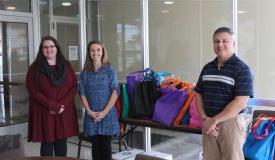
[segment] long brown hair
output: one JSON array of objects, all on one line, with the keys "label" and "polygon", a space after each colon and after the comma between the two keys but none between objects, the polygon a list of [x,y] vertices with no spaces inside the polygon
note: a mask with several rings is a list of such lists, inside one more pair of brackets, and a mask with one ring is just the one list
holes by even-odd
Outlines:
[{"label": "long brown hair", "polygon": [[[39,49],[36,58],[33,63],[32,66],[35,68],[36,72],[35,78],[37,82],[40,74],[45,74],[53,84],[58,85],[64,84],[63,83],[65,79],[65,76],[67,64],[69,64],[69,61],[64,57],[63,53],[59,44],[55,38],[51,36],[44,36],[46,37],[42,37],[39,47]],[[43,53],[43,45],[45,41],[49,41],[48,40],[53,42],[57,50],[56,57],[56,69],[52,69],[49,65],[46,58]]]},{"label": "long brown hair", "polygon": [[68,63],[68,60],[64,57],[63,53],[59,44],[55,38],[51,36],[45,36],[41,38],[41,41],[39,47],[38,53],[36,57],[36,58],[33,63],[37,69],[39,69],[43,67],[43,65],[42,64],[47,62],[46,58],[43,54],[43,43],[48,40],[52,41],[54,44],[57,50],[56,59],[56,64],[60,64],[60,63],[64,64]]},{"label": "long brown hair", "polygon": [[90,49],[91,45],[96,44],[100,45],[102,49],[102,53],[101,62],[103,65],[110,65],[110,62],[108,58],[106,46],[105,48],[104,44],[100,41],[92,41],[90,42],[89,42],[87,47],[86,54],[86,58],[83,70],[91,71],[95,71],[95,70],[92,59],[91,58],[90,53]]}]

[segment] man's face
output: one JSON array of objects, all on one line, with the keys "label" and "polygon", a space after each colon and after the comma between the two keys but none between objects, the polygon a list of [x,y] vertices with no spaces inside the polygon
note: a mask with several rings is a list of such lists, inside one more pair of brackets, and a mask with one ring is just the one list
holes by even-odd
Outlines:
[{"label": "man's face", "polygon": [[229,33],[225,32],[220,32],[222,33],[217,33],[213,38],[213,47],[215,52],[217,56],[218,57],[222,57],[226,58],[232,54],[234,49],[235,43],[232,36]]}]

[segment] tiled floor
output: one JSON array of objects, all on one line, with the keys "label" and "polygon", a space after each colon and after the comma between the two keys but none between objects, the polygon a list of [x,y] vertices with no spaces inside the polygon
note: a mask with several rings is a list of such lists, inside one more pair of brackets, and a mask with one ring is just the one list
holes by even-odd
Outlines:
[{"label": "tiled floor", "polygon": [[[173,131],[155,129],[151,128],[152,135],[162,135],[162,137],[157,136],[158,142],[160,139],[163,143],[153,143],[152,149],[156,151],[172,154],[174,160],[197,160],[199,153],[202,149],[201,144],[201,135],[190,134],[182,132],[171,132]],[[4,127],[0,127],[0,135],[20,133],[24,139],[24,143],[25,153],[26,156],[39,156],[40,151],[40,143],[35,143],[27,142],[27,123],[20,123],[22,124],[17,124]],[[77,137],[73,137],[68,140],[68,156],[73,157],[77,157],[77,151],[78,147],[77,145],[78,141]],[[91,144],[83,141],[81,151],[81,159],[91,160]],[[118,152],[118,145],[113,143],[112,149],[113,147],[113,152]],[[138,137],[137,140],[143,142],[142,137]],[[138,127],[137,131],[142,131],[142,129]],[[151,136],[152,140],[154,136]],[[139,144],[138,146],[143,146]]]},{"label": "tiled floor", "polygon": [[[199,160],[199,154],[202,150],[201,139],[202,139],[201,135],[192,134],[183,132],[177,132],[165,130],[153,129],[151,129],[152,134],[163,135],[164,138],[160,138],[162,142],[152,146],[152,150],[165,153],[172,154],[174,160]],[[0,135],[20,133],[24,139],[24,144],[25,152],[26,156],[39,156],[40,144],[36,143],[27,142],[26,138],[27,136],[27,123],[18,124],[2,127],[0,127]],[[73,137],[68,140],[68,156],[73,157],[77,157],[78,141],[78,137]],[[80,159],[91,160],[91,144],[83,142],[82,145]],[[112,147],[114,153],[118,153],[118,145],[114,143]],[[246,119],[248,124],[251,120],[251,116],[249,114]],[[135,138],[142,142],[143,140],[139,138]],[[142,129],[140,128],[137,130],[142,131]]]},{"label": "tiled floor", "polygon": [[[40,143],[37,143],[27,142],[25,138],[24,141],[25,155],[28,156],[39,156],[40,154],[40,150],[39,152],[40,147]],[[68,149],[67,156],[70,157],[77,157],[77,144],[68,143]],[[91,149],[83,146],[81,149],[81,159],[90,160],[92,160],[91,155]]]},{"label": "tiled floor", "polygon": [[[201,136],[199,135],[190,134],[181,132],[174,132],[162,130],[154,130],[151,132],[157,132],[165,135],[169,134],[176,138],[169,139],[168,141],[158,144],[152,147],[153,150],[165,153],[172,154],[173,158],[173,160],[198,160],[199,156],[199,152],[200,152],[202,148],[201,145]],[[26,156],[39,156],[39,152],[40,144],[38,143],[33,143],[27,142],[25,137],[24,142],[24,144]],[[68,156],[71,157],[76,157],[77,155],[77,138],[75,137],[68,140]],[[92,160],[91,155],[91,144],[86,143],[84,142],[82,147],[81,150],[81,159],[90,160]],[[118,152],[117,146],[115,143],[113,146],[113,150],[114,152]]]}]

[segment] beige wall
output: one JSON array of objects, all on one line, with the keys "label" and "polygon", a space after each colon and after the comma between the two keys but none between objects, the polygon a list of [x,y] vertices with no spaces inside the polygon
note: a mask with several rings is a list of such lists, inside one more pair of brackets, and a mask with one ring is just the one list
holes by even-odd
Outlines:
[{"label": "beige wall", "polygon": [[270,99],[275,99],[275,69],[274,65],[275,55],[274,53],[275,49],[274,36],[275,38],[275,20],[274,22],[275,14],[275,9],[274,11],[275,4],[275,0],[267,0],[263,1],[259,0],[241,0],[238,2],[239,10],[243,12],[238,14],[239,22],[238,20],[239,56],[242,58],[250,65],[254,73],[255,79],[255,97],[259,98]]},{"label": "beige wall", "polygon": [[179,76],[184,80],[190,81],[195,83],[196,82],[202,66],[215,57],[212,47],[212,34],[217,27],[224,26],[229,26],[230,18],[230,6],[229,1],[221,0],[217,1],[199,0],[176,0],[174,4],[169,5],[164,4],[163,1],[149,1],[149,21],[150,65],[153,69],[162,71],[163,70],[169,71],[177,76]]}]

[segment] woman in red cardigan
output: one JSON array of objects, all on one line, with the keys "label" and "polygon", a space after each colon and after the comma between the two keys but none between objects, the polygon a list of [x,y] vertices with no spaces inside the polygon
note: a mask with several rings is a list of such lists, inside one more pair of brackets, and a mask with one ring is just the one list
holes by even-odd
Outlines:
[{"label": "woman in red cardigan", "polygon": [[30,67],[27,74],[26,81],[26,85],[28,90],[30,107],[29,112],[28,141],[41,142],[40,152],[41,156],[66,156],[67,152],[67,137],[75,136],[79,133],[76,109],[74,99],[77,89],[77,83],[74,71],[71,65],[64,57],[60,47],[56,39],[50,36],[47,36],[42,38],[36,59]]}]

